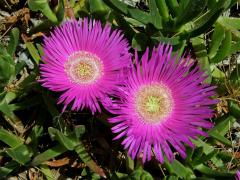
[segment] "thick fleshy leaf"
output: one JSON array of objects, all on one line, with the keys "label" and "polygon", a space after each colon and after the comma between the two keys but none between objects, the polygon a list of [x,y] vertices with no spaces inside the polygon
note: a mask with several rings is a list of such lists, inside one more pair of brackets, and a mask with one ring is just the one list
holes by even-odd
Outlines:
[{"label": "thick fleshy leaf", "polygon": [[[163,18],[168,19],[169,17],[169,12],[166,0],[160,0],[162,1],[156,0],[154,1],[156,1],[156,5],[158,9],[160,14]],[[149,6],[151,7],[151,0]],[[152,5],[155,5],[155,3],[152,3]]]},{"label": "thick fleshy leaf", "polygon": [[229,101],[228,105],[231,116],[232,114],[235,118],[239,118],[240,116],[240,107],[238,103],[233,101]]},{"label": "thick fleshy leaf", "polygon": [[207,0],[187,0],[185,1],[180,1],[179,8],[179,15],[176,19],[175,22],[175,26],[178,27],[188,22],[196,17],[205,9],[207,2]]},{"label": "thick fleshy leaf", "polygon": [[232,179],[235,175],[235,172],[223,171],[219,171],[213,170],[202,164],[197,166],[196,165],[195,169],[206,175],[207,175],[211,177],[223,177],[228,178],[232,177]]},{"label": "thick fleshy leaf", "polygon": [[34,157],[35,158],[31,161],[31,165],[36,166],[45,162],[46,161],[47,161],[60,155],[67,151],[67,150],[64,146],[60,145],[58,145],[53,147],[49,149],[48,149],[42,153]]},{"label": "thick fleshy leaf", "polygon": [[232,127],[233,123],[237,120],[232,116],[228,116],[217,120],[217,123],[214,128],[209,131],[210,135],[211,133],[218,134],[221,136],[224,136],[229,130]]},{"label": "thick fleshy leaf", "polygon": [[54,128],[50,127],[49,126],[48,131],[52,139],[56,140],[63,146],[69,150],[74,150],[74,148],[78,145],[78,141],[80,141],[75,139],[69,138],[61,132],[58,130]]},{"label": "thick fleshy leaf", "polygon": [[[151,19],[151,23],[158,29],[162,29],[162,17],[161,17],[158,9],[155,0],[149,0],[149,6]],[[165,7],[161,6],[165,9],[162,9],[160,10],[163,14],[166,19],[168,15],[168,13],[166,11],[166,5]],[[161,0],[163,1],[165,0]]]},{"label": "thick fleshy leaf", "polygon": [[15,77],[15,67],[13,59],[8,54],[4,56],[1,56],[1,53],[0,56],[0,88],[5,86],[12,81]]},{"label": "thick fleshy leaf", "polygon": [[191,177],[192,174],[193,176],[193,172],[191,172],[191,170],[187,168],[181,163],[175,159],[174,160],[172,163],[168,163],[170,162],[165,158],[165,164],[164,164],[168,170],[169,170],[171,174],[174,174],[181,178],[186,179]]},{"label": "thick fleshy leaf", "polygon": [[130,174],[128,178],[132,179],[136,179],[137,180],[137,179],[148,180],[153,180],[153,176],[152,178],[151,174],[144,170],[140,167],[138,168]]},{"label": "thick fleshy leaf", "polygon": [[225,38],[224,38],[220,47],[219,50],[218,50],[216,55],[211,59],[210,60],[211,63],[218,63],[228,56],[231,49],[232,35],[230,31],[226,31],[225,34]]},{"label": "thick fleshy leaf", "polygon": [[98,174],[102,177],[106,177],[106,176],[102,168],[97,165],[95,161],[93,161],[93,160],[89,154],[88,153],[83,143],[81,141],[77,147],[75,147],[75,151],[79,156],[82,161],[94,172]]},{"label": "thick fleshy leaf", "polygon": [[13,161],[11,161],[7,163],[3,166],[0,167],[0,172],[1,178],[6,178],[7,176],[8,175],[17,168],[19,167],[19,164],[15,161],[11,160]]},{"label": "thick fleshy leaf", "polygon": [[6,151],[6,152],[12,159],[16,161],[20,164],[22,165],[26,165],[31,159],[32,153],[31,149],[27,146],[23,144],[21,144],[12,148],[8,148]]},{"label": "thick fleshy leaf", "polygon": [[23,139],[17,136],[2,128],[0,128],[0,141],[1,141],[10,146],[11,147],[16,147],[22,144],[23,144]]},{"label": "thick fleshy leaf", "polygon": [[30,54],[36,63],[37,64],[39,64],[39,62],[41,59],[40,54],[39,56],[38,50],[37,50],[32,42],[27,42],[25,43]]},{"label": "thick fleshy leaf", "polygon": [[173,17],[177,16],[179,13],[179,4],[177,0],[167,0],[166,2],[170,13],[171,13]]},{"label": "thick fleshy leaf", "polygon": [[219,0],[214,9],[209,9],[202,15],[193,22],[193,29],[192,29],[186,33],[190,35],[190,37],[192,37],[197,36],[207,31],[218,18],[224,10],[226,7],[228,3],[229,5],[230,0],[224,1],[226,0]]},{"label": "thick fleshy leaf", "polygon": [[208,54],[209,58],[213,58],[216,55],[219,48],[223,39],[224,39],[225,32],[221,25],[218,24],[218,22],[215,26],[213,34],[211,40],[210,46],[208,52]]},{"label": "thick fleshy leaf", "polygon": [[53,22],[53,23],[58,24],[58,20],[56,16],[51,9],[49,5],[49,4],[48,0],[28,0],[28,5],[29,7],[32,11],[36,11],[40,10],[47,18]]},{"label": "thick fleshy leaf", "polygon": [[90,8],[90,12],[94,14],[96,14],[102,16],[108,13],[109,12],[109,8],[108,7],[104,2],[103,0],[90,0],[89,2]]},{"label": "thick fleshy leaf", "polygon": [[10,41],[8,45],[7,50],[10,55],[13,55],[15,52],[17,45],[18,47],[19,39],[19,30],[18,28],[14,28],[11,30],[10,37]]}]

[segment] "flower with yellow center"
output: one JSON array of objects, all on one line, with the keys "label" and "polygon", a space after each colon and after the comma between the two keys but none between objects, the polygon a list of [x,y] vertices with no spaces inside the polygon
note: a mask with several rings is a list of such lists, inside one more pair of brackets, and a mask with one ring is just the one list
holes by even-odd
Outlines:
[{"label": "flower with yellow center", "polygon": [[61,93],[58,103],[64,103],[63,112],[71,103],[71,110],[79,110],[88,109],[93,113],[101,111],[100,104],[106,105],[105,100],[106,99],[115,95],[116,91],[121,85],[121,83],[124,79],[122,71],[131,65],[131,57],[128,44],[121,33],[117,30],[112,30],[109,24],[104,26],[98,21],[90,20],[86,18],[78,20],[78,21],[74,19],[68,20],[54,30],[48,38],[44,38],[44,47],[43,45],[44,54],[43,59],[44,63],[40,65],[40,71],[41,77],[40,81],[43,86],[53,91],[60,92]]},{"label": "flower with yellow center", "polygon": [[183,58],[177,59],[177,55],[172,58],[172,47],[168,45],[160,45],[157,49],[153,49],[150,59],[148,56],[148,49],[142,57],[141,62],[136,56],[136,64],[129,70],[128,77],[119,91],[117,100],[113,100],[112,108],[109,108],[111,113],[118,115],[108,120],[115,125],[111,128],[113,132],[118,134],[115,139],[123,138],[122,144],[132,158],[138,157],[142,157],[143,162],[151,160],[153,154],[162,164],[164,161],[163,152],[169,161],[173,161],[174,157],[173,148],[184,158],[186,157],[185,143],[193,148],[191,138],[195,138],[199,135],[206,135],[202,128],[212,128],[212,123],[206,120],[214,114],[210,107],[218,101],[209,98],[215,94],[213,90],[215,87],[203,83],[206,77],[203,72],[199,70],[199,67],[194,65],[188,58],[184,60]]}]

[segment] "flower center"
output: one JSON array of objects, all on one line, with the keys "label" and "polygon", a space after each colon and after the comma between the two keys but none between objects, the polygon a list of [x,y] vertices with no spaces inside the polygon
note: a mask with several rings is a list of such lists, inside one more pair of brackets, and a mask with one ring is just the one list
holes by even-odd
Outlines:
[{"label": "flower center", "polygon": [[103,74],[103,66],[101,61],[100,58],[95,55],[85,51],[79,51],[70,55],[64,66],[67,74],[71,81],[80,84],[91,84],[97,81]]},{"label": "flower center", "polygon": [[136,94],[136,95],[135,99],[137,112],[144,122],[153,124],[161,121],[165,118],[171,113],[173,105],[173,102],[170,90],[165,86],[161,84],[155,84],[151,85],[145,85],[141,87],[140,88]]}]

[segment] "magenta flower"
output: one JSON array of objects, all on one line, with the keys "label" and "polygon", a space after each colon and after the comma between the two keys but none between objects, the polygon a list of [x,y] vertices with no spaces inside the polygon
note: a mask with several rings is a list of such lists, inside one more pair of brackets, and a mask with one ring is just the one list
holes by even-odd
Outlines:
[{"label": "magenta flower", "polygon": [[119,95],[119,100],[114,100],[112,107],[109,107],[111,112],[119,116],[108,119],[112,123],[116,123],[112,131],[119,134],[114,139],[125,137],[122,143],[129,154],[133,159],[137,156],[143,156],[143,162],[151,160],[152,154],[152,149],[158,161],[164,163],[163,152],[169,161],[174,160],[173,147],[184,159],[186,156],[186,152],[184,144],[188,144],[191,148],[194,146],[190,139],[195,138],[199,135],[207,135],[201,128],[210,128],[214,125],[205,119],[213,117],[213,111],[210,106],[218,102],[209,98],[215,94],[214,91],[215,87],[202,83],[207,78],[201,70],[188,58],[186,59],[182,58],[178,59],[176,55],[172,58],[172,47],[168,45],[161,45],[156,49],[154,49],[150,59],[148,57],[148,48],[140,61],[136,54],[136,66],[131,69]]},{"label": "magenta flower", "polygon": [[41,64],[40,70],[41,72],[41,82],[43,86],[48,88],[53,91],[62,92],[62,94],[59,99],[59,103],[64,103],[64,110],[71,102],[72,106],[71,109],[76,110],[88,108],[94,113],[97,111],[101,111],[99,103],[109,95],[114,95],[116,90],[120,83],[120,76],[122,69],[129,66],[131,62],[128,43],[120,32],[116,30],[112,31],[109,25],[103,27],[99,21],[94,21],[86,19],[77,21],[72,19],[62,24],[60,27],[56,28],[49,38],[44,38],[44,54],[43,59],[46,64]]},{"label": "magenta flower", "polygon": [[239,169],[236,173],[236,180],[240,180],[240,172]]}]

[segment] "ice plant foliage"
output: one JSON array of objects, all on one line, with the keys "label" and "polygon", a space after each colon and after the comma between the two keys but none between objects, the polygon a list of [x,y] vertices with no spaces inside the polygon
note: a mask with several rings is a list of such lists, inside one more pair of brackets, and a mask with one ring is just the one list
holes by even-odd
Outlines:
[{"label": "ice plant foliage", "polygon": [[120,32],[116,30],[112,31],[110,25],[105,25],[103,28],[99,21],[93,21],[86,18],[82,20],[71,20],[67,21],[53,31],[50,37],[44,39],[44,53],[43,60],[46,62],[40,66],[41,76],[41,81],[43,86],[48,88],[53,91],[62,92],[62,94],[59,99],[59,103],[64,103],[64,110],[71,102],[72,106],[71,110],[77,110],[85,108],[89,108],[94,113],[101,110],[99,105],[99,101],[103,100],[106,96],[115,94],[115,90],[120,83],[120,79],[119,75],[123,68],[128,67],[131,62],[128,43]]},{"label": "ice plant foliage", "polygon": [[168,45],[158,45],[160,46],[152,51],[151,58],[148,58],[149,50],[147,49],[141,60],[135,55],[136,63],[134,67],[130,69],[127,80],[124,83],[122,88],[119,92],[119,100],[115,100],[113,105],[110,111],[118,116],[109,119],[110,122],[115,124],[111,131],[118,134],[114,139],[124,138],[123,142],[124,148],[128,150],[129,155],[133,158],[137,156],[142,156],[143,162],[151,160],[153,151],[160,164],[164,162],[163,154],[165,154],[169,161],[174,160],[173,147],[184,159],[186,156],[185,144],[194,147],[193,143],[191,142],[190,138],[195,138],[199,135],[207,136],[202,128],[210,129],[213,125],[207,119],[212,117],[213,113],[211,106],[217,102],[210,97],[214,95],[214,87],[203,83],[207,76],[188,58],[177,58],[178,55],[172,56],[172,47]]}]

